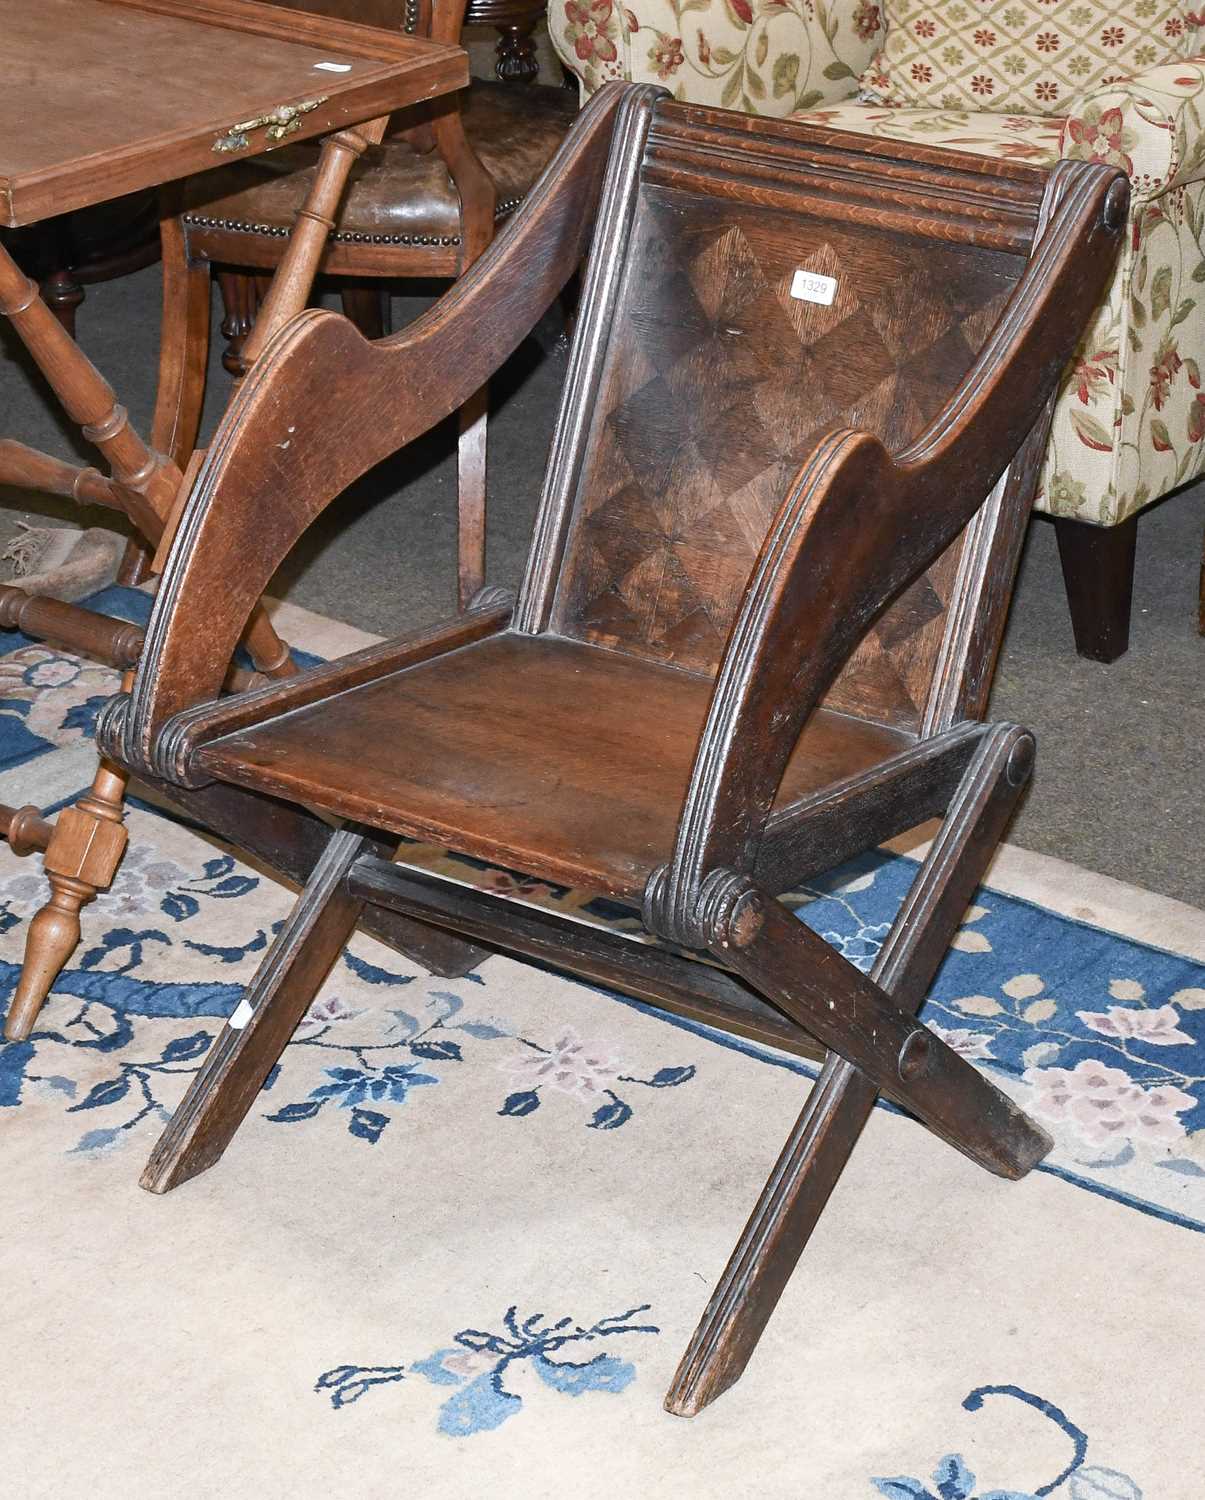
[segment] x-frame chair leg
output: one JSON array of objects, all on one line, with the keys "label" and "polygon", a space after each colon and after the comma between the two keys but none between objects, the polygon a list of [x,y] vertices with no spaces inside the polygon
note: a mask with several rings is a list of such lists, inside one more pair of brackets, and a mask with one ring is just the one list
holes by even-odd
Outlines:
[{"label": "x-frame chair leg", "polygon": [[204,1063],[154,1149],[141,1178],[142,1187],[161,1194],[216,1164],[251,1106],[264,1081],[355,928],[364,902],[350,895],[344,881],[356,858],[374,848],[370,841],[353,830],[334,832],[293,910],[251,982],[239,1006],[213,1044]]},{"label": "x-frame chair leg", "polygon": [[[692,1417],[740,1378],[873,1109],[879,1090],[858,1068],[831,1052],[786,1143],[676,1371],[665,1400],[667,1411]],[[1029,776],[1034,741],[1026,732],[1004,725],[989,731],[965,775],[941,829],[897,917],[870,977],[906,1012],[916,1013]]]}]

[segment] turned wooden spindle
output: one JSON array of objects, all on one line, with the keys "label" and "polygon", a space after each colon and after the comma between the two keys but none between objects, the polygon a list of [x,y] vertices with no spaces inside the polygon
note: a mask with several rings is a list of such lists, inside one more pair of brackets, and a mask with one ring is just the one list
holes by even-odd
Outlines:
[{"label": "turned wooden spindle", "polygon": [[58,600],[30,594],[14,586],[0,584],[0,627],[46,640],[117,667],[126,668],[136,664],[144,644],[144,632],[137,625]]},{"label": "turned wooden spindle", "polygon": [[[141,532],[153,543],[157,542],[176,503],[183,477],[174,462],[151,449],[134,429],[111,387],[42,301],[35,284],[21,272],[4,247],[0,245],[0,312],[8,317],[25,346],[55,392],[68,416],[80,426],[83,436],[103,453],[110,466],[117,500]],[[259,670],[270,676],[288,676],[294,669],[287,649],[261,611],[256,614],[247,635],[247,645]]]},{"label": "turned wooden spindle", "polygon": [[306,307],[317,270],[336,222],[340,202],[353,164],[372,145],[380,145],[389,122],[386,116],[351,129],[345,129],[325,138],[309,191],[290,232],[289,241],[241,354],[245,371],[252,365],[265,345],[284,323]]},{"label": "turned wooden spindle", "polygon": [[157,535],[176,495],[181,475],[173,462],[149,449],[130,423],[126,411],[107,382],[42,301],[36,285],[22,273],[6,250],[0,245],[0,313],[6,315],[72,421],[79,425],[85,438],[103,453],[124,496],[124,507],[137,526],[149,535]]},{"label": "turned wooden spindle", "polygon": [[17,809],[0,803],[0,836],[4,837],[15,855],[22,857],[47,847],[53,830],[53,825],[44,819],[36,806],[28,804]]},{"label": "turned wooden spindle", "polygon": [[62,810],[51,831],[43,863],[51,888],[50,901],[33,916],[27,934],[22,968],[5,1023],[5,1038],[18,1041],[28,1036],[46,995],[80,939],[80,909],[113,881],[128,839],[123,820],[123,802],[128,778],[121,771],[102,760],[89,792],[73,806]]},{"label": "turned wooden spindle", "polygon": [[[0,585],[0,628],[18,630],[118,668],[128,668],[137,665],[145,642],[144,631],[136,624],[60,601],[30,594],[11,585]],[[264,685],[270,679],[265,672],[232,666],[227,673],[223,686],[226,692],[240,692]],[[5,831],[0,820],[0,837]]]},{"label": "turned wooden spindle", "polygon": [[124,510],[123,501],[110,479],[94,468],[78,466],[43,453],[14,440],[0,439],[0,483],[71,499],[81,504],[95,505]]}]

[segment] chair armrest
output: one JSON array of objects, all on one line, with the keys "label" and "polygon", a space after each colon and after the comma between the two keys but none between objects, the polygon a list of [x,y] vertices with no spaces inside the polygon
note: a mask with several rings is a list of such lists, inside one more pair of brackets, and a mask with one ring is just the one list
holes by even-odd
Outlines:
[{"label": "chair armrest", "polygon": [[647,92],[615,86],[601,94],[582,116],[519,211],[472,268],[425,315],[394,337],[370,343],[343,316],[308,310],[286,324],[268,344],[219,425],[181,515],[146,634],[146,643],[120,733],[121,759],[147,770],[157,729],[183,708],[214,699],[250,612],[293,545],[318,515],[359,476],[457,410],[513,352],[576,269],[590,241],[616,111],[624,98]]},{"label": "chair armrest", "polygon": [[1162,64],[1128,80],[1103,86],[1082,100],[1064,124],[1060,152],[1063,158],[1103,163],[1120,167],[1131,179],[1134,203],[1146,201],[1180,184],[1205,178],[1205,55]]},{"label": "chair armrest", "polygon": [[755,0],[705,0],[692,6],[672,0],[553,0],[548,7],[549,37],[564,66],[578,77],[583,100],[612,78],[661,84],[683,102],[713,104],[764,115],[781,116],[853,96],[857,76],[872,58],[882,40],[881,10],[875,0]]},{"label": "chair armrest", "polygon": [[978,509],[1043,411],[1112,271],[1126,224],[1128,186],[1119,171],[1062,162],[1051,175],[1042,217],[1046,226],[994,330],[958,390],[933,423],[906,449],[893,456],[874,435],[842,428],[824,437],[801,468],[770,529],[747,585],[721,664],[687,789],[672,862],[651,878],[645,914],[655,914],[656,931],[697,946],[707,878],[714,872],[752,870],[785,768],[804,725],[874,621],[952,542]]}]

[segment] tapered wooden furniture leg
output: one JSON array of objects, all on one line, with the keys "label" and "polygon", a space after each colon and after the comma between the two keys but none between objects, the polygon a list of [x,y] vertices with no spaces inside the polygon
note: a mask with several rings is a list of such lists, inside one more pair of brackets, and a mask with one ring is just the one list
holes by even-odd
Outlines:
[{"label": "tapered wooden furniture leg", "polygon": [[[43,867],[51,887],[51,899],[33,917],[28,928],[21,970],[5,1023],[5,1035],[9,1040],[27,1038],[46,997],[80,939],[79,910],[112,882],[123,855],[128,835],[122,818],[128,773],[101,759],[90,790],[75,805],[61,810],[52,826],[38,820],[49,835],[43,845],[31,823],[24,842],[45,848]],[[127,670],[122,679],[122,691],[130,691],[134,672]],[[17,853],[29,851],[14,844]]]},{"label": "tapered wooden furniture leg", "polygon": [[219,1159],[355,927],[363,902],[349,894],[344,881],[356,858],[373,847],[361,834],[345,829],[333,834],[298,901],[230,1020],[216,1039],[204,1063],[154,1150],[140,1181],[148,1191],[163,1193],[212,1166]]},{"label": "tapered wooden furniture leg", "polygon": [[85,300],[85,292],[69,270],[61,270],[52,274],[42,285],[41,290],[43,298],[54,315],[66,332],[74,339],[76,332],[76,313]]},{"label": "tapered wooden furniture leg", "polygon": [[51,900],[33,916],[27,934],[22,968],[5,1023],[5,1036],[12,1040],[27,1037],[46,997],[80,939],[79,910],[112,882],[125,848],[128,835],[122,820],[127,775],[108,763],[101,762],[90,791],[73,806],[63,809],[56,818],[42,864],[51,885]]},{"label": "tapered wooden furniture leg", "polygon": [[254,325],[257,310],[266,296],[269,280],[267,276],[244,271],[219,270],[214,273],[221,299],[223,315],[219,330],[226,342],[221,358],[222,366],[230,376],[237,379],[246,373],[247,366],[244,357],[244,347]]},{"label": "tapered wooden furniture leg", "polygon": [[[694,1416],[740,1377],[872,1112],[879,1091],[859,1070],[831,1052],[790,1135],[678,1367],[664,1403],[676,1415]],[[919,1009],[973,891],[979,883],[1028,778],[1032,760],[1032,737],[1003,725],[988,736],[967,771],[942,828],[888,936],[871,976],[910,1014]]]},{"label": "tapered wooden furniture leg", "polygon": [[485,517],[488,387],[482,387],[458,410],[458,598],[460,609],[466,609],[485,582]]},{"label": "tapered wooden furniture leg", "polygon": [[1138,515],[1133,515],[1116,526],[1103,527],[1065,517],[1053,517],[1077,653],[1088,659],[1110,664],[1128,650],[1137,537]]}]

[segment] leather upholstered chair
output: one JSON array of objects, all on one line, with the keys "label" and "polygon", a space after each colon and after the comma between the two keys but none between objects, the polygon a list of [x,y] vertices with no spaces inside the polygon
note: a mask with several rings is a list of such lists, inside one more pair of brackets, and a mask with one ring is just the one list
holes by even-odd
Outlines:
[{"label": "leather upholstered chair", "polygon": [[[398,116],[381,146],[370,150],[356,163],[321,270],[340,279],[345,311],[369,338],[389,333],[389,283],[402,278],[457,278],[492,240],[496,225],[518,206],[555,151],[577,112],[576,100],[565,88],[474,79],[468,90]],[[242,373],[240,352],[314,172],[319,152],[314,144],[287,146],[191,179],[183,188],[184,249],[190,263],[209,263],[215,270],[224,300],[227,369]],[[475,19],[471,0],[292,0],[295,7],[457,43],[465,22]],[[483,390],[460,411],[461,595],[470,594],[480,577],[484,502],[486,395]],[[492,0],[475,0],[486,21]]]}]

